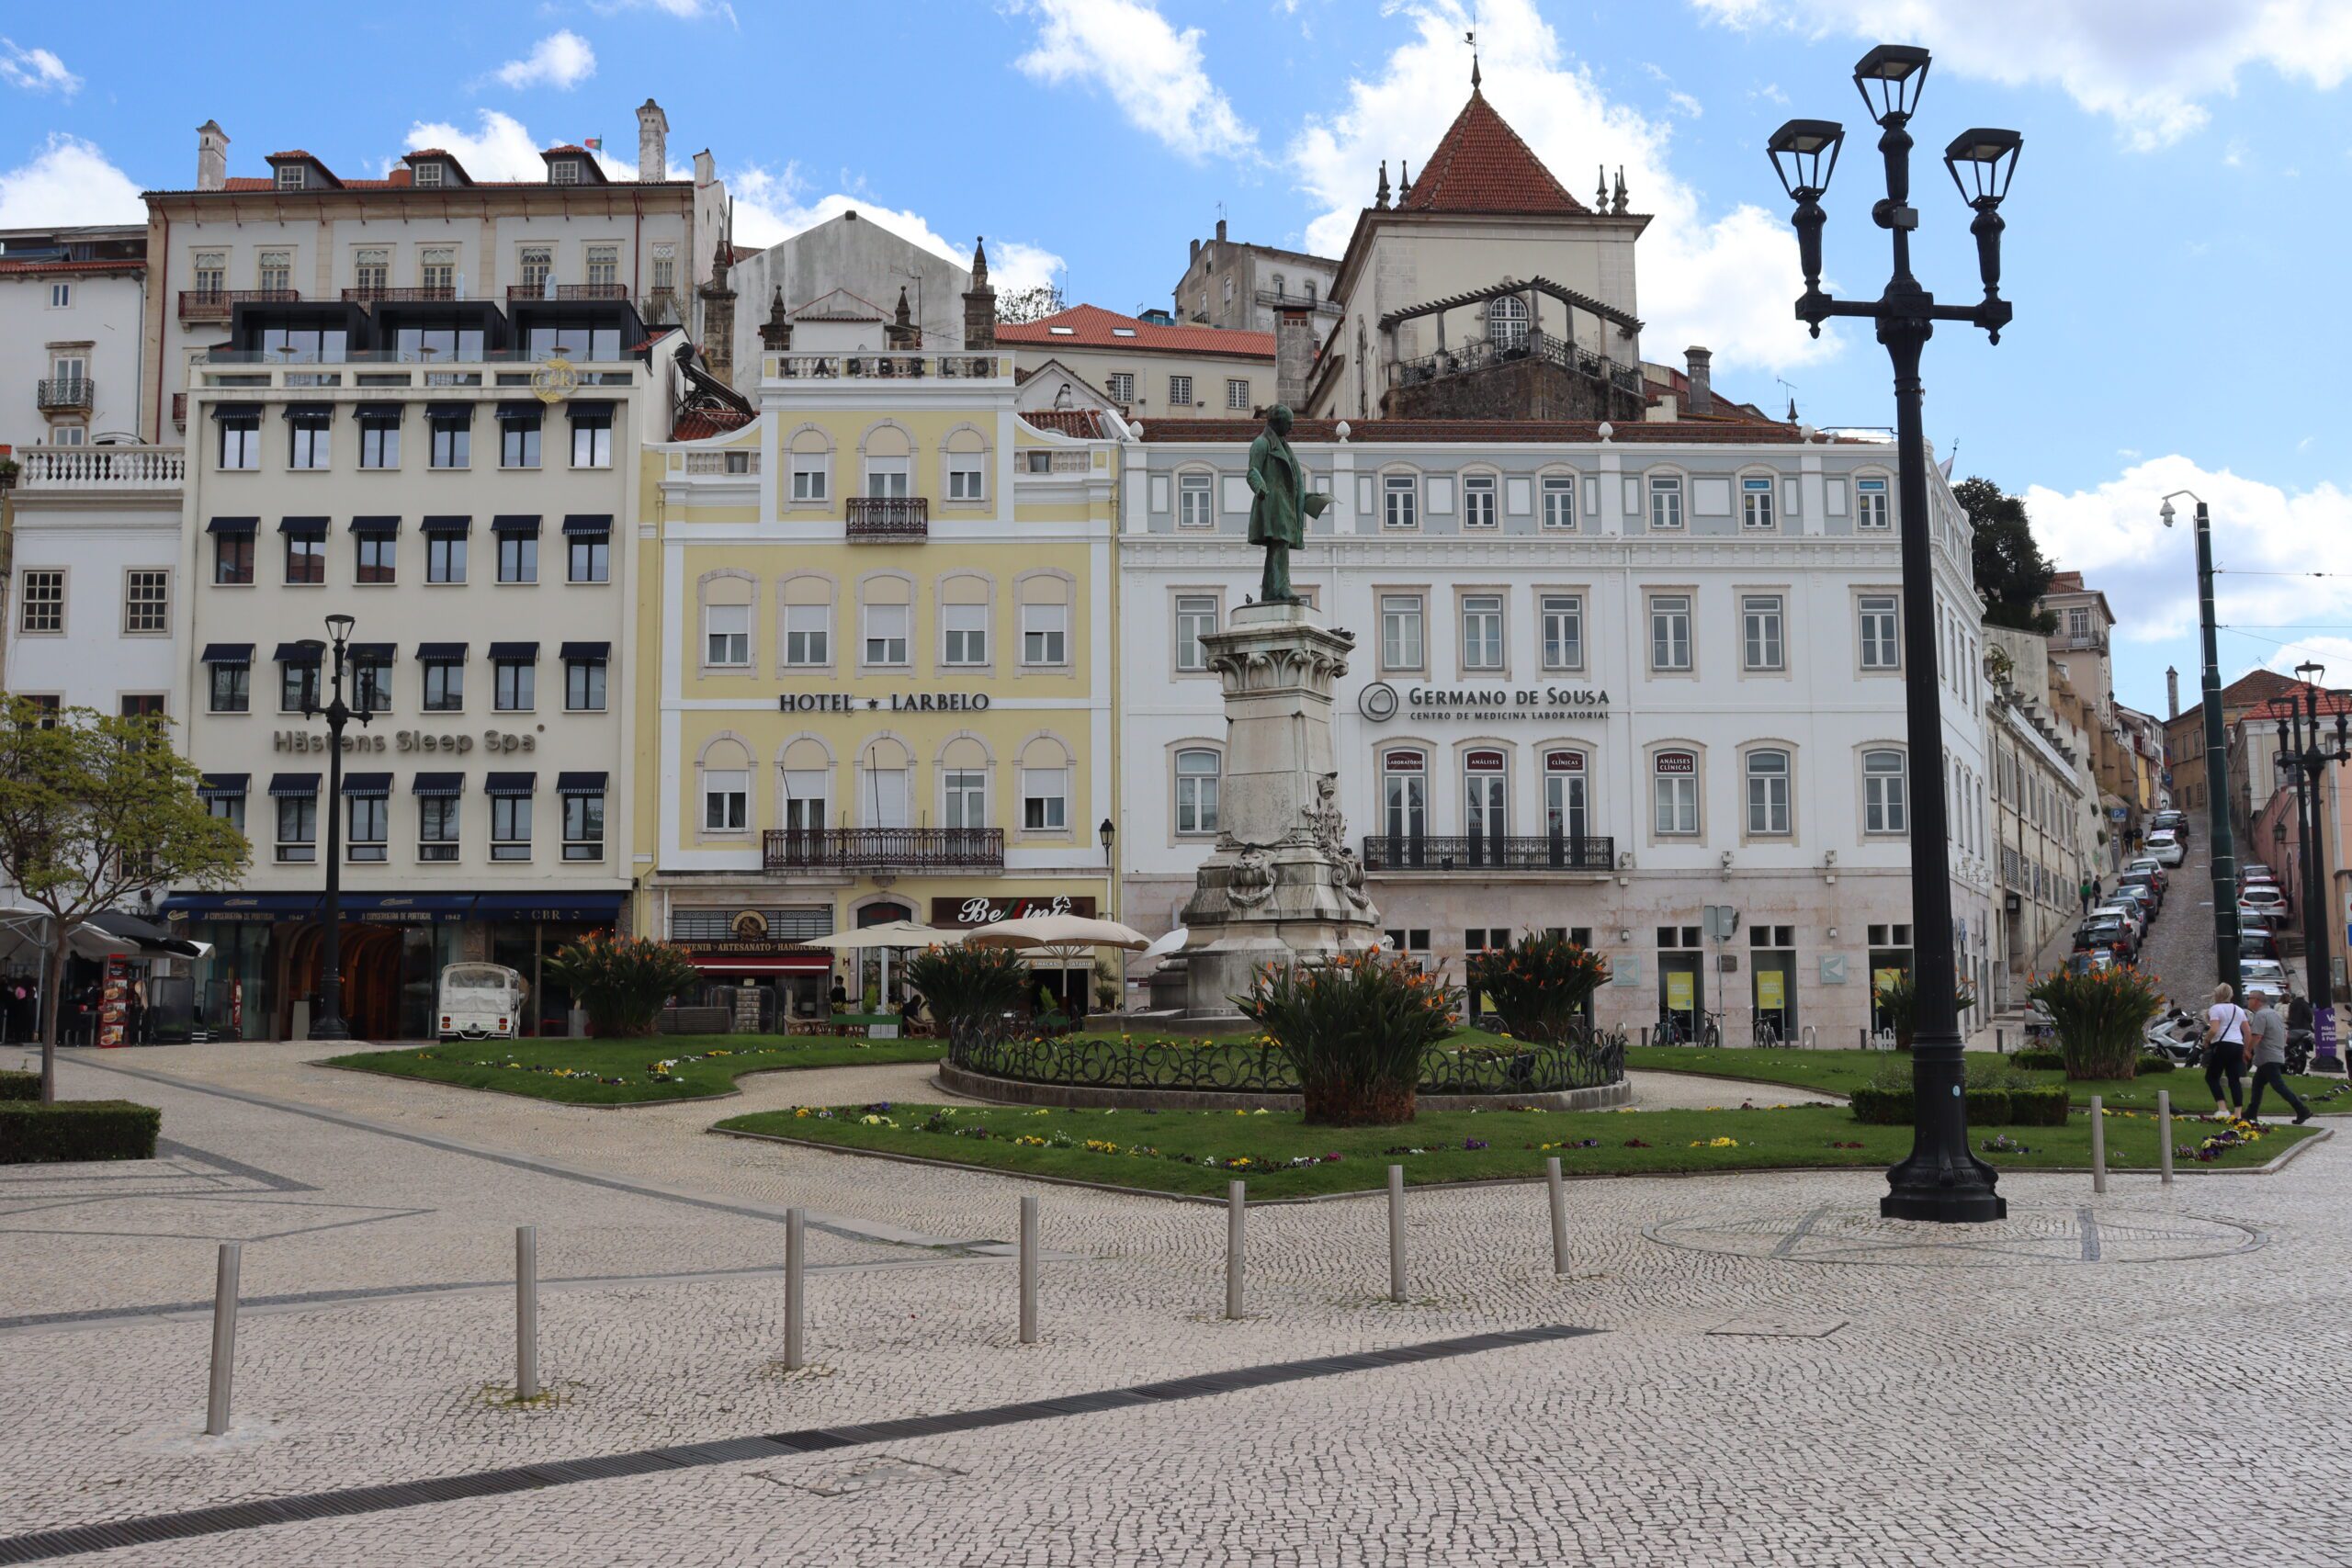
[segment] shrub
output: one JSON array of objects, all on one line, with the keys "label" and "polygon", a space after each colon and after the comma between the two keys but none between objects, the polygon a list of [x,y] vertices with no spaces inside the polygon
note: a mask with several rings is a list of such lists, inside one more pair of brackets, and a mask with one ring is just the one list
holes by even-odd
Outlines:
[{"label": "shrub", "polygon": [[922,998],[952,1049],[966,1048],[1000,1037],[1006,1028],[1006,1015],[1018,1013],[1025,1001],[1032,969],[1012,949],[956,946],[930,949],[910,959],[906,967],[907,981]]},{"label": "shrub", "polygon": [[64,1100],[48,1103],[11,1100],[0,1101],[0,1165],[153,1158],[160,1124],[159,1109],[121,1100]]},{"label": "shrub", "polygon": [[2140,1057],[2136,1064],[2136,1075],[2141,1076],[2168,1073],[2177,1070],[2177,1063],[2171,1057],[2154,1055],[2147,1055]]},{"label": "shrub", "polygon": [[[1873,986],[1872,998],[1876,1007],[1884,1012],[1899,1050],[1910,1050],[1915,1032],[1916,987],[1912,975],[1907,970],[1899,973],[1892,983]],[[1963,982],[1956,985],[1956,1010],[1964,1010],[1975,1005],[1973,990]]]},{"label": "shrub", "polygon": [[40,1097],[40,1076],[37,1073],[0,1071],[0,1101],[39,1100]]},{"label": "shrub", "polygon": [[1563,932],[1528,933],[1509,946],[1472,955],[1466,964],[1466,986],[1473,998],[1484,992],[1506,1032],[1516,1039],[1556,1045],[1585,1037],[1584,1010],[1594,991],[1610,979],[1608,960],[1568,940]]},{"label": "shrub", "polygon": [[1230,999],[1287,1055],[1300,1080],[1306,1122],[1334,1125],[1375,1124],[1410,1121],[1425,1051],[1450,1034],[1462,994],[1435,973],[1372,953],[1340,954],[1318,965],[1270,967],[1261,971],[1250,994]]},{"label": "shrub", "polygon": [[699,983],[700,973],[675,946],[650,939],[595,932],[563,948],[544,965],[547,980],[569,989],[588,1017],[592,1033],[600,1038],[642,1037],[653,1034],[662,1010],[670,997]]},{"label": "shrub", "polygon": [[2068,1116],[2069,1098],[2065,1086],[2053,1084],[2012,1089],[2007,1092],[2009,1122],[2013,1125],[2045,1126],[2064,1126]]},{"label": "shrub", "polygon": [[2041,1004],[2056,1023],[2067,1077],[2075,1080],[2132,1077],[2142,1049],[2146,1023],[2163,1008],[2163,995],[2155,979],[2125,965],[2079,975],[2064,971],[2036,979],[2027,994]]},{"label": "shrub", "polygon": [[2063,1070],[2065,1066],[2064,1053],[2057,1050],[2028,1049],[2009,1054],[2007,1060],[2016,1067],[2024,1071],[2041,1071]]},{"label": "shrub", "polygon": [[1914,1122],[1914,1096],[1908,1085],[1900,1089],[1883,1089],[1871,1086],[1858,1087],[1850,1095],[1850,1105],[1857,1121],[1873,1125],[1908,1125]]}]

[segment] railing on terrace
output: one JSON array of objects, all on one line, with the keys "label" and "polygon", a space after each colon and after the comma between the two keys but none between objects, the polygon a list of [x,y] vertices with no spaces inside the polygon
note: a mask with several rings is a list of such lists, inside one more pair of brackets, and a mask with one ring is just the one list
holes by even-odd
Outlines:
[{"label": "railing on terrace", "polygon": [[1004,863],[1004,833],[999,829],[879,828],[876,829],[773,829],[764,832],[764,866],[771,871],[855,872],[860,871],[1001,870]]},{"label": "railing on terrace", "polygon": [[341,298],[345,302],[367,305],[391,303],[435,303],[456,302],[458,297],[453,285],[416,286],[363,285],[341,289]]},{"label": "railing on terrace", "polygon": [[41,446],[24,448],[17,453],[20,468],[17,487],[19,491],[30,490],[65,490],[151,489],[179,485],[186,478],[185,448],[154,446]]},{"label": "railing on terrace", "polygon": [[775,377],[784,379],[898,378],[996,379],[1010,374],[1007,360],[995,352],[953,352],[933,353],[917,351],[883,353],[781,353],[769,356]]},{"label": "railing on terrace", "polygon": [[629,363],[629,357],[624,351],[609,361],[593,360],[580,345],[561,345],[547,349],[485,349],[462,355],[446,355],[431,349],[347,348],[322,355],[303,350],[213,347],[201,355],[202,362],[215,365],[270,366],[332,365],[425,365],[538,364],[560,356],[576,365]]},{"label": "railing on terrace", "polygon": [[1321,296],[1311,298],[1300,295],[1279,293],[1266,288],[1254,291],[1255,303],[1281,309],[1299,309],[1336,316],[1340,313],[1337,301]]},{"label": "railing on terrace", "polygon": [[928,536],[928,499],[922,497],[899,498],[852,497],[847,499],[846,536],[852,540],[921,539]]},{"label": "railing on terrace", "polygon": [[41,378],[37,385],[37,406],[42,410],[90,410],[95,404],[95,381],[87,377]]},{"label": "railing on terrace", "polygon": [[1556,871],[1601,873],[1614,868],[1613,837],[1403,836],[1372,835],[1364,838],[1363,860],[1367,873],[1447,873],[1473,870],[1509,872]]},{"label": "railing on terrace", "polygon": [[1498,346],[1492,339],[1474,339],[1412,360],[1392,362],[1387,376],[1391,387],[1417,385],[1526,359],[1538,359],[1630,392],[1640,393],[1643,389],[1640,369],[1623,366],[1550,334],[1530,329],[1523,336],[1509,339]]},{"label": "railing on terrace", "polygon": [[302,297],[297,289],[189,289],[178,291],[178,317],[183,321],[230,318],[235,305],[241,303],[300,303]]},{"label": "railing on terrace", "polygon": [[547,285],[517,284],[507,286],[504,298],[510,302],[540,301],[626,301],[630,298],[628,286],[618,283],[577,283]]}]

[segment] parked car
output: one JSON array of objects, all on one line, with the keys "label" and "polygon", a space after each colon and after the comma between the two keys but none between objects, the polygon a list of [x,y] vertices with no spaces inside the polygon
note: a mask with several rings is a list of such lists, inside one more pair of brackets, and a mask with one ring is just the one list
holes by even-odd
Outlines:
[{"label": "parked car", "polygon": [[2242,958],[2240,967],[2242,981],[2238,994],[2243,999],[2248,988],[2257,984],[2264,986],[2274,996],[2283,999],[2289,997],[2288,974],[2283,965],[2275,960]]},{"label": "parked car", "polygon": [[2135,908],[2126,902],[2111,899],[2094,907],[2089,918],[2093,922],[2110,918],[2120,920],[2130,929],[2135,944],[2145,938],[2146,922]]},{"label": "parked car", "polygon": [[2072,953],[2067,962],[2069,972],[2075,975],[2095,974],[2117,966],[2118,961],[2111,950],[2101,948],[2091,951]]},{"label": "parked car", "polygon": [[2169,872],[2163,863],[2152,855],[2141,855],[2128,863],[2123,869],[2126,874],[2143,870],[2153,872],[2155,875],[2160,888],[2168,881]]},{"label": "parked car", "polygon": [[2275,885],[2254,883],[2244,888],[2239,897],[2240,904],[2261,908],[2275,908],[2284,911],[2288,903],[2286,897]]},{"label": "parked car", "polygon": [[2152,873],[2128,871],[2120,874],[2115,885],[2118,893],[2132,892],[2140,894],[2150,906],[2152,910],[2161,910],[2164,890]]},{"label": "parked car", "polygon": [[2168,868],[2180,865],[2185,858],[2185,849],[2177,838],[2168,832],[2151,833],[2145,842],[2148,852]]},{"label": "parked car", "polygon": [[2136,954],[2138,948],[2137,938],[2128,923],[2117,915],[2096,915],[2076,929],[2074,945],[2076,952],[2113,951],[2127,961]]},{"label": "parked car", "polygon": [[2151,830],[2170,831],[2176,838],[2185,842],[2188,835],[2188,826],[2187,815],[2179,810],[2168,809],[2154,814],[2150,820]]},{"label": "parked car", "polygon": [[2281,957],[2275,935],[2267,930],[2242,925],[2239,936],[2239,950],[2241,958],[2259,958],[2278,960]]},{"label": "parked car", "polygon": [[2241,903],[2237,908],[2238,923],[2242,931],[2251,928],[2258,928],[2275,935],[2287,928],[2288,919],[2284,911],[2271,907],[2253,906]]}]

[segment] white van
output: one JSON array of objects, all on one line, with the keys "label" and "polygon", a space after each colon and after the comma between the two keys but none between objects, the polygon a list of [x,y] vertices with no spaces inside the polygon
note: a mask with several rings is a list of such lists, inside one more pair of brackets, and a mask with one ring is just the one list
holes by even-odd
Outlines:
[{"label": "white van", "polygon": [[437,1012],[437,1039],[518,1038],[526,989],[525,981],[515,970],[486,963],[463,963],[447,965],[441,973]]}]

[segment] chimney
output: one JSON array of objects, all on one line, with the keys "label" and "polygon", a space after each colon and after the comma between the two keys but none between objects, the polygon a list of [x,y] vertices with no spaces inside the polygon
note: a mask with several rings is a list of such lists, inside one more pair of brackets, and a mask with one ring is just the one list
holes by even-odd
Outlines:
[{"label": "chimney", "polygon": [[1712,413],[1711,367],[1712,355],[1710,349],[1701,346],[1692,346],[1686,349],[1689,412],[1695,416],[1705,416]]},{"label": "chimney", "polygon": [[1227,237],[1227,221],[1221,218],[1216,223],[1215,237],[1216,241],[1221,243],[1226,242]]},{"label": "chimney", "polygon": [[1276,322],[1276,400],[1298,412],[1306,398],[1316,351],[1310,312],[1303,309],[1284,308],[1278,312]]},{"label": "chimney", "polygon": [[1197,261],[1201,247],[1201,242],[1196,238],[1193,238],[1190,242],[1190,247],[1188,261]]},{"label": "chimney", "polygon": [[2176,667],[2168,667],[2166,672],[2168,708],[2168,718],[2177,718],[2180,713],[2179,686],[2178,671]]},{"label": "chimney", "polygon": [[734,333],[736,292],[729,280],[731,252],[731,205],[727,215],[726,227],[717,241],[710,279],[696,289],[703,304],[703,341],[699,348],[705,367],[711,375],[732,389],[734,385]]},{"label": "chimney", "polygon": [[647,183],[660,182],[666,178],[666,133],[669,128],[665,114],[650,96],[636,112],[639,129],[639,180]]},{"label": "chimney", "polygon": [[227,175],[227,148],[230,139],[215,120],[209,119],[198,129],[198,170],[196,188],[202,192],[224,190]]},{"label": "chimney", "polygon": [[996,293],[989,281],[984,242],[977,239],[970,274],[972,288],[962,295],[964,305],[964,347],[967,349],[992,348],[996,345]]},{"label": "chimney", "polygon": [[907,288],[902,284],[892,320],[885,328],[886,344],[892,350],[910,351],[922,347],[922,335],[920,327],[912,321]]}]

